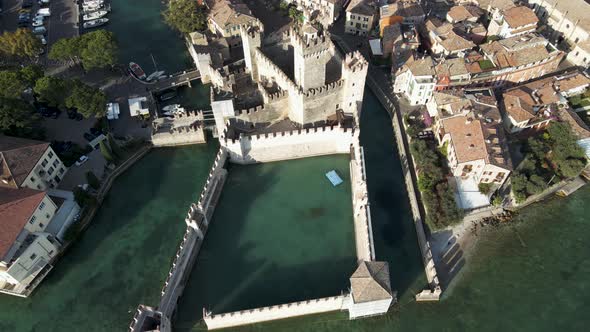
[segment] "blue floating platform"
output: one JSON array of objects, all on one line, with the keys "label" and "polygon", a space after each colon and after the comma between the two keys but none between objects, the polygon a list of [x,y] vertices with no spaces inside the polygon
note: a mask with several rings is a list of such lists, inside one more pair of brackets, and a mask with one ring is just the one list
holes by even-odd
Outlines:
[{"label": "blue floating platform", "polygon": [[335,170],[331,170],[333,171],[330,171],[325,174],[328,179],[332,184],[333,186],[337,186],[344,182],[343,181],[338,174],[337,174]]}]

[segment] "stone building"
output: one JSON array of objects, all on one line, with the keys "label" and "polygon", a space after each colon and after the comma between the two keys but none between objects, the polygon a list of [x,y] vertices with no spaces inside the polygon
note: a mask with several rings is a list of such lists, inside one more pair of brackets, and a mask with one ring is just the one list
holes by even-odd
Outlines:
[{"label": "stone building", "polygon": [[351,0],[346,9],[346,13],[345,32],[351,34],[367,36],[373,28],[376,15],[376,9],[370,0]]},{"label": "stone building", "polygon": [[257,20],[252,14],[249,8],[244,3],[239,0],[211,0],[206,2],[210,10],[207,21],[208,28],[213,34],[226,39],[230,46],[235,47],[240,46],[240,26],[254,24]]},{"label": "stone building", "polygon": [[430,48],[433,54],[437,56],[442,56],[446,57],[451,56],[461,56],[476,46],[473,42],[457,34],[454,30],[455,29],[453,25],[449,23],[441,21],[435,18],[427,20],[425,26],[427,31],[430,44]]},{"label": "stone building", "polygon": [[583,0],[528,0],[529,5],[532,5],[533,9],[542,22],[548,26],[551,40],[558,44],[564,40],[571,50],[566,58],[573,64],[587,68],[590,64],[590,19],[590,4]]},{"label": "stone building", "polygon": [[49,144],[44,142],[20,138],[5,136],[0,136],[0,163],[1,167],[0,174],[0,187],[19,188],[27,187],[32,189],[43,190],[56,187],[67,171],[67,167],[63,163]]},{"label": "stone building", "polygon": [[296,5],[299,10],[309,13],[311,17],[308,17],[308,20],[312,18],[316,20],[325,27],[331,26],[339,17],[343,10],[344,0],[285,0],[286,3],[292,3]]},{"label": "stone building", "polygon": [[390,283],[390,277],[389,266],[387,262],[379,261],[363,261],[355,271],[350,279],[351,286],[350,291],[350,302],[348,308],[350,320],[363,317],[385,314],[396,299],[395,293],[392,290]]}]

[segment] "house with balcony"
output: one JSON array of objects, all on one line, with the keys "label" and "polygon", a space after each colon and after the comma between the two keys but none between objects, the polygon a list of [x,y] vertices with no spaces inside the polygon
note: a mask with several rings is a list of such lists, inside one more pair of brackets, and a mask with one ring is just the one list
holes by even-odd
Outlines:
[{"label": "house with balcony", "polygon": [[[488,205],[491,194],[503,184],[512,170],[512,165],[502,126],[502,119],[492,90],[488,89],[470,91],[460,90],[448,90],[440,92],[436,92],[428,105],[429,113],[435,114],[434,132],[439,144],[446,153],[447,161],[452,173],[458,199],[458,203],[462,209],[472,209]],[[490,192],[486,193],[479,192],[480,183],[490,186]]]},{"label": "house with balcony", "polygon": [[17,188],[22,188],[24,187],[39,190],[44,190],[56,188],[68,169],[63,163],[52,148],[49,143],[26,139],[0,135],[0,187]]},{"label": "house with balcony", "polygon": [[396,73],[393,88],[394,93],[403,94],[411,105],[423,105],[427,103],[432,96],[437,81],[436,77],[435,64],[431,57],[426,57],[421,59],[414,59],[412,58]]},{"label": "house with balcony", "polygon": [[59,208],[46,192],[25,188],[16,189],[4,187],[0,187],[0,292],[11,295],[27,297],[52,268],[52,263],[59,251],[61,244],[54,236],[46,230]]}]

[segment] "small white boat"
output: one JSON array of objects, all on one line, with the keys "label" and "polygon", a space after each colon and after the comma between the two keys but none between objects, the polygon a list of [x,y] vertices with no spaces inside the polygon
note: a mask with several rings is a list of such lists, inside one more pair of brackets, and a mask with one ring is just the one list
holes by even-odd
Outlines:
[{"label": "small white boat", "polygon": [[105,24],[109,21],[108,18],[102,18],[98,19],[86,22],[83,23],[83,27],[86,29],[94,28],[97,27],[101,26]]},{"label": "small white boat", "polygon": [[94,11],[96,11],[102,8],[103,6],[103,4],[102,3],[94,2],[92,3],[84,3],[82,6],[83,11],[84,13],[88,13]]},{"label": "small white boat", "polygon": [[129,65],[129,67],[133,75],[137,78],[141,80],[145,79],[146,77],[146,75],[142,68],[136,63],[134,62],[130,62]]},{"label": "small white boat", "polygon": [[161,109],[165,112],[161,113],[165,115],[170,115],[183,114],[186,112],[184,107],[183,109],[180,104],[172,104],[164,107]]},{"label": "small white boat", "polygon": [[335,187],[343,183],[343,181],[340,177],[335,170],[331,170],[325,174],[328,179],[332,184]]},{"label": "small white boat", "polygon": [[149,81],[150,81],[154,80],[159,79],[163,76],[164,72],[165,71],[156,71],[148,76],[146,80]]},{"label": "small white boat", "polygon": [[83,20],[86,21],[90,21],[98,19],[103,17],[107,15],[109,13],[105,10],[100,10],[92,12],[83,15]]}]

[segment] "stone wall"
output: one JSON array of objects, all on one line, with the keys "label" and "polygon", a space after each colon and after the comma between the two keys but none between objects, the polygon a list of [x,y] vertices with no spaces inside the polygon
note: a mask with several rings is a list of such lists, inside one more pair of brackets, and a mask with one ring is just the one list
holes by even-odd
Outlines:
[{"label": "stone wall", "polygon": [[187,127],[175,128],[167,132],[163,132],[157,133],[152,136],[152,143],[155,147],[176,146],[194,144],[206,143],[206,141],[203,128],[199,126],[193,126]]},{"label": "stone wall", "polygon": [[246,164],[293,159],[323,155],[345,153],[349,153],[351,145],[354,139],[358,139],[358,131],[353,129],[348,129],[332,126],[312,128],[265,134],[251,136],[241,135],[239,139],[227,139],[223,134],[220,139],[221,145],[227,149],[230,157],[230,161],[240,164]]},{"label": "stone wall", "polygon": [[375,255],[370,208],[368,198],[368,193],[366,181],[366,176],[364,156],[364,151],[356,138],[353,143],[351,150],[350,173],[351,177],[352,197],[356,250],[358,260],[371,261],[375,260]]},{"label": "stone wall", "polygon": [[220,314],[212,314],[209,312],[204,312],[204,320],[209,330],[231,327],[287,318],[347,309],[342,307],[348,295],[336,296],[297,302],[273,306]]}]

